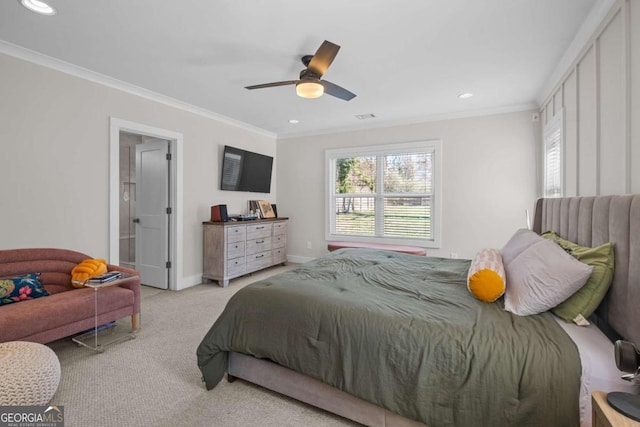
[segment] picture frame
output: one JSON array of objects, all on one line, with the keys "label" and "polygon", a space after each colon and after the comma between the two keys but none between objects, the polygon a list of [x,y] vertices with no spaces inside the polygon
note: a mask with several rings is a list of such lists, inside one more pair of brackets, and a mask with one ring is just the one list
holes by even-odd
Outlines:
[{"label": "picture frame", "polygon": [[262,218],[274,218],[276,217],[275,213],[272,208],[271,204],[267,201],[263,200],[258,200],[258,203],[260,211]]},{"label": "picture frame", "polygon": [[249,209],[249,214],[254,214],[260,218],[262,218],[262,214],[259,207],[258,200],[250,200],[248,201]]}]

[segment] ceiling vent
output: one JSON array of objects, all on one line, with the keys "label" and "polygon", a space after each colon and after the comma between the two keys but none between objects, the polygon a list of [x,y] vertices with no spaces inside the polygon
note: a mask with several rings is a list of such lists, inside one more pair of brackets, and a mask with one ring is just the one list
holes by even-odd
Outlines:
[{"label": "ceiling vent", "polygon": [[355,115],[356,118],[361,120],[374,118],[376,117],[374,114],[370,113],[369,114],[365,114]]}]

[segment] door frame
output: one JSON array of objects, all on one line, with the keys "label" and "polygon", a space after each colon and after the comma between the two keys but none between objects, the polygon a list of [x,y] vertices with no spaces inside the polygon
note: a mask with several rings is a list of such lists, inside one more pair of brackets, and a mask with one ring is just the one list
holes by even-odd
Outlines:
[{"label": "door frame", "polygon": [[183,135],[180,133],[117,118],[110,116],[110,151],[109,174],[109,263],[116,265],[119,264],[119,216],[120,162],[119,158],[120,136],[121,131],[168,140],[170,145],[171,159],[169,163],[170,184],[170,204],[172,211],[170,218],[169,243],[170,247],[169,251],[171,264],[169,279],[169,290],[178,290],[182,288],[181,280],[183,267],[182,263],[183,249],[183,169],[182,165],[183,153]]}]

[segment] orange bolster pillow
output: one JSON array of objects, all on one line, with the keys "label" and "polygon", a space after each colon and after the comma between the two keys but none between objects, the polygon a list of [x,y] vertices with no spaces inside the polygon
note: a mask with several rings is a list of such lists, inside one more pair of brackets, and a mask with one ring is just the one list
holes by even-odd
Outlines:
[{"label": "orange bolster pillow", "polygon": [[499,298],[504,294],[506,286],[505,273],[501,255],[497,249],[486,248],[478,252],[472,261],[468,274],[467,282],[467,286],[470,292],[478,299],[485,302],[493,302]]},{"label": "orange bolster pillow", "polygon": [[71,283],[74,287],[79,288],[83,287],[85,282],[90,278],[107,272],[107,267],[105,259],[86,259],[74,267],[71,272],[72,279]]}]

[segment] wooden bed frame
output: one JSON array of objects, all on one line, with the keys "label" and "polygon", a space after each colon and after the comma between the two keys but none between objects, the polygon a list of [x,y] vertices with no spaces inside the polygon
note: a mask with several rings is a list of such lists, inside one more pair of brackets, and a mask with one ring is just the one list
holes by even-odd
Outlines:
[{"label": "wooden bed frame", "polygon": [[[614,242],[615,260],[615,272],[611,288],[592,320],[612,339],[623,338],[640,344],[640,306],[640,195],[609,196],[539,199],[536,204],[533,230],[539,233],[552,229],[563,237],[584,246],[595,246],[608,242]],[[304,375],[266,360],[234,352],[229,354],[228,380],[242,379],[368,426],[424,426],[424,424],[405,418]]]}]

